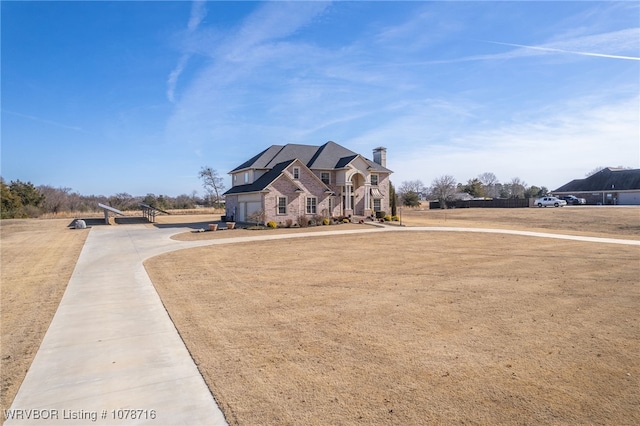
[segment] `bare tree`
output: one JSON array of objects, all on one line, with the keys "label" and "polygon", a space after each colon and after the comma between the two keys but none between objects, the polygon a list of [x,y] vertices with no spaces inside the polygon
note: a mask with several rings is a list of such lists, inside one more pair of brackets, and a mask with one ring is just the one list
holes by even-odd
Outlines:
[{"label": "bare tree", "polygon": [[457,190],[457,183],[454,177],[449,175],[444,175],[433,180],[430,190],[431,196],[439,201],[441,208],[446,208],[446,202],[451,200],[455,194]]},{"label": "bare tree", "polygon": [[215,194],[215,199],[214,206],[219,206],[220,200],[220,193],[225,190],[223,178],[219,175],[217,171],[208,166],[206,167],[202,167],[199,173],[199,178],[203,179],[203,187],[207,193],[207,197],[210,201]]},{"label": "bare tree", "polygon": [[421,180],[413,180],[411,181],[403,181],[400,186],[397,192],[403,194],[409,192],[414,192],[420,194],[425,191],[425,187]]},{"label": "bare tree", "polygon": [[528,185],[521,179],[516,177],[510,180],[512,181],[509,184],[510,189],[509,194],[509,198],[524,198],[524,193]]},{"label": "bare tree", "polygon": [[258,225],[264,224],[266,215],[265,216],[265,212],[262,210],[258,210],[251,213],[247,216],[247,220],[250,222],[255,222],[257,226]]},{"label": "bare tree", "polygon": [[420,201],[425,190],[424,184],[419,180],[415,180],[411,181],[403,181],[400,186],[398,193],[400,199],[403,205],[415,207],[420,205]]},{"label": "bare tree", "polygon": [[41,185],[37,188],[45,197],[42,208],[43,207],[43,212],[56,214],[70,209],[68,199],[71,188],[61,187],[57,188],[47,185]]},{"label": "bare tree", "polygon": [[499,196],[499,191],[498,186],[499,182],[495,174],[490,172],[486,172],[479,175],[478,178],[482,184],[484,189],[485,195],[489,197],[496,198]]},{"label": "bare tree", "polygon": [[585,174],[585,177],[589,177],[599,172],[605,168],[606,167],[598,166]]},{"label": "bare tree", "polygon": [[110,197],[109,198],[109,202],[111,206],[116,208],[120,210],[128,210],[136,208],[134,202],[134,197],[126,192],[121,192],[123,193],[118,193]]}]

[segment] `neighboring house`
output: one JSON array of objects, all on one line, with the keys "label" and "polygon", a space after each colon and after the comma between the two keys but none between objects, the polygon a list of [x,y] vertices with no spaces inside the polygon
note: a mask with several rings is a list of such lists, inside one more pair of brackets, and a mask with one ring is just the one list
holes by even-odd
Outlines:
[{"label": "neighboring house", "polygon": [[319,146],[292,144],[271,146],[231,171],[232,188],[225,193],[227,219],[243,222],[262,213],[261,221],[267,222],[286,223],[288,219],[295,223],[301,218],[370,216],[376,211],[389,211],[389,177],[392,172],[386,168],[386,148],[381,147],[374,149],[372,161],[332,141]]},{"label": "neighboring house", "polygon": [[586,178],[574,180],[551,192],[554,196],[571,195],[581,198],[585,198],[588,204],[615,205],[640,205],[640,169],[630,169],[606,168]]},{"label": "neighboring house", "polygon": [[472,197],[470,194],[462,192],[458,192],[453,195],[453,200],[457,200],[468,201],[473,199],[473,195]]}]

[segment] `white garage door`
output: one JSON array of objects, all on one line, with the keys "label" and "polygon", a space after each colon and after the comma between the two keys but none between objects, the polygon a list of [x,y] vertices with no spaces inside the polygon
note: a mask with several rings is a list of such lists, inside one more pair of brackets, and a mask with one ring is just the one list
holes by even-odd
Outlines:
[{"label": "white garage door", "polygon": [[640,205],[640,193],[620,193],[618,203],[621,205]]},{"label": "white garage door", "polygon": [[254,213],[262,210],[261,202],[239,202],[238,222],[246,222],[252,215]]}]

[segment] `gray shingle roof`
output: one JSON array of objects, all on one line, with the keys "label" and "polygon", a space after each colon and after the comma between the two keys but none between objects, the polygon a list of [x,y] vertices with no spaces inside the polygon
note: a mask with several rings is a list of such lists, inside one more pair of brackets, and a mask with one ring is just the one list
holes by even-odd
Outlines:
[{"label": "gray shingle roof", "polygon": [[[321,146],[303,145],[299,144],[273,145],[231,171],[232,173],[243,169],[270,169],[283,162],[298,159],[311,169],[319,169],[323,170],[338,169],[346,167],[350,161],[356,158],[358,154],[334,142],[330,141]],[[367,162],[372,170],[384,172],[392,172],[391,171],[374,162],[363,157]]]},{"label": "gray shingle roof", "polygon": [[612,191],[635,190],[640,190],[640,169],[620,169],[606,168],[586,178],[573,180],[552,192],[561,192],[565,193],[574,192],[587,192]]}]

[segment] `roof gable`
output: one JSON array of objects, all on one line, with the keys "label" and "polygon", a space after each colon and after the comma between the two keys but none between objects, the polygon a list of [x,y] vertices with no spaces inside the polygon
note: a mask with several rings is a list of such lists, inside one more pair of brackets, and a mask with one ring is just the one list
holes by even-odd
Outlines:
[{"label": "roof gable", "polygon": [[243,185],[238,185],[234,186],[223,194],[224,195],[241,193],[258,192],[265,190],[270,184],[278,178],[287,167],[295,161],[295,160],[279,163],[266,173],[252,183]]},{"label": "roof gable", "polygon": [[304,173],[308,174],[311,178],[315,180],[322,186],[327,190],[329,190],[329,187],[309,168],[301,161],[299,160],[295,160],[290,163],[291,166],[297,163],[301,166]]}]

